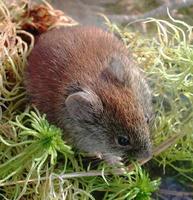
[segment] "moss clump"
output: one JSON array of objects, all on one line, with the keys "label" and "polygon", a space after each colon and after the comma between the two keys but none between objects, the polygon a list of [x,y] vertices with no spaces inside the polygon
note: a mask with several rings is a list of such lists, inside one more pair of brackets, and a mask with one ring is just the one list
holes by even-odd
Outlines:
[{"label": "moss clump", "polygon": [[178,173],[187,179],[191,182],[193,181],[193,130],[193,78],[193,56],[192,31],[193,27],[182,21],[176,20],[169,15],[170,21],[161,20],[150,18],[141,22],[144,23],[151,23],[156,27],[157,31],[154,35],[144,37],[141,33],[132,32],[127,28],[120,28],[106,20],[112,31],[117,33],[123,40],[128,49],[132,50],[134,56],[139,64],[143,67],[152,88],[154,107],[156,118],[153,127],[153,135],[152,135],[155,147],[165,141],[169,141],[171,137],[176,136],[180,138],[177,142],[171,141],[172,147],[153,159],[158,162],[158,164],[163,166],[164,170],[171,167]]},{"label": "moss clump", "polygon": [[[68,145],[66,145],[61,136],[61,130],[47,122],[45,115],[41,115],[36,109],[28,105],[25,96],[25,91],[23,87],[23,72],[26,65],[26,59],[34,45],[34,37],[28,32],[22,29],[23,25],[27,22],[27,27],[35,24],[29,24],[31,19],[26,17],[26,12],[29,6],[27,2],[19,1],[15,4],[5,5],[6,1],[1,1],[0,6],[1,16],[0,21],[1,31],[1,65],[2,63],[0,78],[0,97],[1,101],[0,106],[1,115],[0,128],[0,192],[0,197],[4,199],[19,199],[23,198],[28,199],[72,199],[76,198],[81,199],[94,199],[94,192],[103,191],[103,197],[111,199],[117,196],[127,195],[131,198],[141,194],[146,195],[148,198],[155,189],[154,184],[158,185],[160,181],[156,182],[152,182],[141,168],[136,166],[136,170],[121,177],[117,176],[104,176],[109,167],[102,164],[98,166],[97,171],[90,171],[88,166],[86,170],[81,156],[74,153]],[[120,194],[116,186],[120,184],[121,188],[125,190]],[[142,188],[141,183],[146,180],[146,189]],[[39,6],[45,10],[44,6]],[[130,193],[128,195],[128,185]]]},{"label": "moss clump", "polygon": [[128,173],[121,177],[117,176],[105,177],[101,171],[103,166],[98,166],[98,171],[92,171],[84,172],[85,170],[81,163],[82,163],[81,157],[76,158],[70,147],[66,145],[62,138],[62,134],[61,130],[52,125],[50,125],[45,118],[45,115],[41,116],[37,110],[33,111],[26,110],[21,114],[16,116],[15,121],[10,121],[9,123],[12,131],[17,137],[15,142],[1,136],[0,137],[1,144],[0,147],[2,151],[0,169],[0,184],[4,190],[5,195],[2,196],[13,199],[15,195],[18,199],[23,196],[30,199],[35,194],[38,200],[43,195],[49,195],[51,200],[56,196],[60,199],[65,193],[67,198],[72,199],[78,198],[83,199],[94,199],[94,197],[90,194],[95,191],[102,191],[105,199],[115,199],[118,197],[128,197],[128,199],[134,199],[136,196],[148,200],[152,192],[156,190],[159,184],[159,180],[155,181],[151,181],[146,173],[137,165],[135,171]]},{"label": "moss clump", "polygon": [[[122,175],[111,175],[112,169],[108,166],[102,163],[98,166],[96,170],[92,170],[90,165],[85,166],[83,163],[83,158],[80,154],[73,152],[70,146],[66,145],[61,136],[61,130],[48,123],[45,115],[41,115],[36,109],[28,105],[25,96],[25,91],[23,87],[23,72],[26,65],[26,59],[34,45],[34,37],[28,32],[22,29],[24,20],[23,15],[29,8],[28,2],[19,1],[15,4],[5,5],[5,1],[0,1],[0,26],[1,30],[0,51],[0,127],[0,197],[4,199],[96,199],[150,199],[151,193],[155,191],[159,184],[159,180],[151,181],[148,174],[139,166],[135,164],[133,170]],[[143,23],[152,23],[158,29],[153,38],[145,37],[141,34],[137,32],[132,32],[127,28],[119,28],[115,25],[109,22],[110,29],[120,35],[128,48],[132,50],[134,56],[139,64],[143,66],[153,90],[154,102],[156,117],[153,127],[153,137],[155,148],[164,142],[174,145],[161,154],[155,152],[154,162],[162,166],[166,170],[171,167],[182,176],[184,181],[193,181],[193,160],[192,156],[193,152],[193,125],[191,121],[193,117],[193,64],[192,27],[182,22],[170,18],[171,22],[153,19],[148,19]],[[180,139],[175,143],[170,138],[174,135]],[[30,22],[29,18],[24,19]]]}]

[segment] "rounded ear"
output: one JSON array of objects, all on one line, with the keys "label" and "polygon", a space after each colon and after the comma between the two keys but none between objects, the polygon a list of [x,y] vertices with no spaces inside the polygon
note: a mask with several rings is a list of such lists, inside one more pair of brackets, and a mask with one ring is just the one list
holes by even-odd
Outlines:
[{"label": "rounded ear", "polygon": [[100,99],[96,94],[90,91],[84,90],[86,91],[83,91],[77,92],[68,96],[65,102],[66,107],[69,114],[72,118],[79,120],[84,120],[93,121],[93,120],[96,116],[100,114],[103,109],[101,100]]},{"label": "rounded ear", "polygon": [[114,55],[113,57],[112,55],[110,62],[109,61],[109,66],[107,70],[112,73],[114,77],[116,77],[119,81],[125,85],[129,86],[133,80],[133,77],[137,76],[135,75],[140,75],[139,69],[140,68],[136,67],[136,64],[132,58],[129,58],[125,55]]}]

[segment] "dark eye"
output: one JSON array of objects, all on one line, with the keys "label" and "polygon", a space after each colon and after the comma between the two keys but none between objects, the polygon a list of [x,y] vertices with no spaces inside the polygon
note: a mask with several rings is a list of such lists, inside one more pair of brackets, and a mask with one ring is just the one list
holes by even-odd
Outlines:
[{"label": "dark eye", "polygon": [[129,140],[127,136],[118,136],[117,140],[119,145],[123,146],[127,146],[131,144],[130,143]]}]

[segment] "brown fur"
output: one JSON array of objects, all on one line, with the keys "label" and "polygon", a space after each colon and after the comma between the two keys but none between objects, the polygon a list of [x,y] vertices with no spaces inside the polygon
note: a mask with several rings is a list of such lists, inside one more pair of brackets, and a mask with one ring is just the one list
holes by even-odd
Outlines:
[{"label": "brown fur", "polygon": [[[87,135],[81,135],[85,127],[94,133],[95,129],[101,130],[101,137],[108,141],[98,149],[94,147],[94,152],[108,153],[113,155],[116,154],[113,149],[117,152],[117,156],[123,156],[126,150],[118,149],[113,141],[112,135],[126,134],[133,141],[133,145],[139,147],[138,154],[142,154],[150,151],[150,146],[148,125],[146,122],[145,115],[149,115],[151,105],[149,88],[143,76],[125,47],[120,41],[111,34],[105,32],[97,28],[81,27],[74,27],[70,28],[62,28],[49,31],[38,38],[36,44],[29,57],[28,64],[26,71],[26,80],[25,82],[27,91],[32,103],[34,103],[41,112],[46,113],[49,121],[61,127],[73,141],[74,145],[83,150],[90,152],[92,148],[82,147],[93,140],[91,139],[85,142]],[[95,116],[96,126],[90,128],[86,121],[84,125],[75,123],[68,115],[65,105],[65,101],[69,95],[85,89],[94,92],[102,103],[103,111]],[[111,65],[111,59],[120,59],[120,65],[124,65],[124,69],[118,68],[115,71]],[[89,144],[97,146],[101,139],[97,143]],[[73,137],[80,137],[78,140]]]}]

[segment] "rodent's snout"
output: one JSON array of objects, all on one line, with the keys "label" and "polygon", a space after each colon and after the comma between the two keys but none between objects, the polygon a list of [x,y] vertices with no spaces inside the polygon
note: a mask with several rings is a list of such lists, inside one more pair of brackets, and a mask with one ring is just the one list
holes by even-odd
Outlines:
[{"label": "rodent's snout", "polygon": [[152,156],[152,149],[151,145],[149,145],[145,148],[144,148],[136,150],[133,152],[134,156],[138,159],[144,159],[148,158]]},{"label": "rodent's snout", "polygon": [[144,151],[137,155],[137,158],[140,159],[144,159],[148,158],[152,156],[152,150],[150,149],[145,151]]},{"label": "rodent's snout", "polygon": [[136,160],[146,159],[152,157],[152,144],[149,138],[147,137],[146,137],[141,140],[141,139],[137,141],[135,141],[135,144],[137,145],[133,145],[133,148],[129,150],[126,153],[125,151],[125,156],[123,156],[128,158],[126,159],[138,159]]},{"label": "rodent's snout", "polygon": [[136,160],[136,159],[138,160],[150,158],[152,155],[152,150],[150,149],[146,150],[136,150],[132,152],[130,152],[126,155],[123,157],[123,161],[124,163],[128,163],[129,160],[134,160],[132,159]]}]

